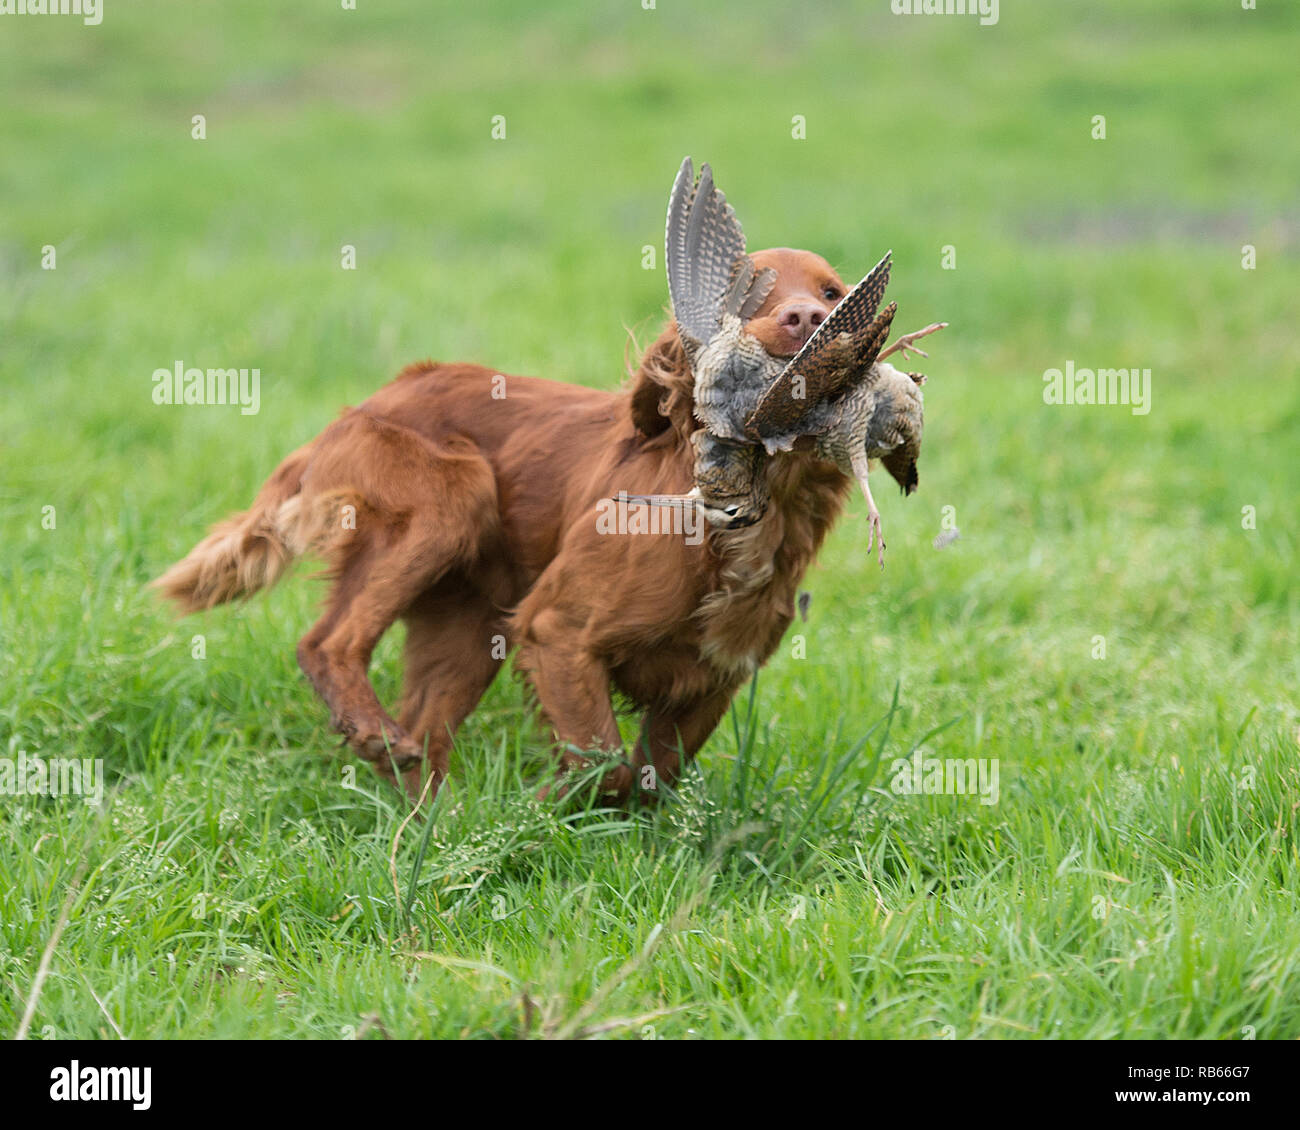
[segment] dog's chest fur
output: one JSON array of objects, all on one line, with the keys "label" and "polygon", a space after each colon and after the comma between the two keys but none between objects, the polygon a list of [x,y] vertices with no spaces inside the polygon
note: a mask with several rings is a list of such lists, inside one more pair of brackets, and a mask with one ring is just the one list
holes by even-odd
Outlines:
[{"label": "dog's chest fur", "polygon": [[711,532],[710,543],[718,560],[715,587],[702,599],[695,615],[700,628],[699,650],[703,659],[728,678],[746,678],[774,652],[794,616],[798,585],[841,507],[846,481],[835,469],[792,454],[772,458],[768,472],[773,501],[761,522],[743,530]]},{"label": "dog's chest fur", "polygon": [[701,630],[699,647],[702,658],[728,677],[747,678],[771,653],[793,617],[793,579],[778,574],[776,548],[772,543],[769,519],[765,519],[751,528],[725,533],[714,533],[711,540],[720,559],[718,585],[703,598],[695,614]]}]

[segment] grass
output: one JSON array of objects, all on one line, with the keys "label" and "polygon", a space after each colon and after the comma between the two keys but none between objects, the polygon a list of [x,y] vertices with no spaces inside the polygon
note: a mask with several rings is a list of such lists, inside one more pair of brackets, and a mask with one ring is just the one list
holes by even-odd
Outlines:
[{"label": "grass", "polygon": [[[107,5],[103,26],[11,16],[0,27],[0,276],[0,425],[0,756],[103,758],[111,787],[103,815],[77,799],[7,796],[0,803],[0,1033],[15,1033],[62,907],[70,908],[30,1023],[33,1037],[491,1036],[1052,1038],[1300,1036],[1300,738],[1296,496],[1300,491],[1300,350],[1293,325],[1298,263],[1295,11],[1201,1],[1172,12],[1122,3],[1004,5],[999,23],[889,16],[887,4],[826,6],[793,22],[787,5],[534,6],[497,0],[432,16],[414,0],[342,10],[225,3]],[[683,153],[712,162],[754,245],[811,246],[855,277],[892,246],[901,324],[953,323],[933,344],[920,494],[905,501],[880,489],[890,553],[880,575],[855,502],[806,580],[812,608],[711,740],[676,801],[653,813],[559,810],[533,798],[549,756],[520,686],[503,676],[462,731],[432,821],[405,826],[402,801],[341,750],[292,656],[319,593],[306,571],[257,602],[174,623],[142,587],[226,511],[243,508],[279,458],[412,359],[430,354],[613,388],[629,327],[648,337],[665,305],[663,269],[642,270],[642,246],[660,243],[665,193]],[[151,373],[176,361],[261,367],[261,412],[154,406]],[[1043,404],[1043,372],[1066,364],[1151,368],[1151,412]],[[891,763],[917,749],[932,757],[998,759],[1000,799],[897,794]],[[376,684],[390,701],[401,677],[397,631],[375,657]],[[948,519],[962,535],[940,553],[930,544]],[[357,271],[339,270],[342,245],[357,247]]]}]

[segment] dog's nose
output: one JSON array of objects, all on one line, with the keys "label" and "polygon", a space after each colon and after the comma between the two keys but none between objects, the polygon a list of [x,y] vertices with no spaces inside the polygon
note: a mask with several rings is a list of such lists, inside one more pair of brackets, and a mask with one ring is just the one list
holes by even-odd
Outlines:
[{"label": "dog's nose", "polygon": [[779,316],[778,324],[800,343],[806,342],[817,328],[826,318],[826,311],[821,307],[812,303],[803,303],[786,307]]}]

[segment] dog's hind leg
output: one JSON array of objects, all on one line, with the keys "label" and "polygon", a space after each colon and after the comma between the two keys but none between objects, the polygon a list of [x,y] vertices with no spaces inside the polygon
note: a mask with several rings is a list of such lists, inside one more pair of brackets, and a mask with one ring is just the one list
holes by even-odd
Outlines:
[{"label": "dog's hind leg", "polygon": [[[422,595],[402,616],[407,628],[404,658],[404,695],[399,720],[403,729],[427,751],[424,772],[436,778],[429,791],[435,793],[448,772],[448,757],[456,730],[476,706],[500,669],[506,648],[502,615],[491,601],[464,585],[445,585]],[[417,792],[423,785],[421,765],[417,763],[402,772],[408,792]]]},{"label": "dog's hind leg", "polygon": [[304,540],[327,561],[334,579],[325,614],[298,644],[299,663],[331,710],[332,723],[354,750],[390,779],[418,768],[423,746],[391,718],[380,703],[368,678],[368,666],[375,646],[389,627],[444,575],[475,560],[481,545],[499,536],[494,477],[490,466],[469,441],[453,437],[438,444],[407,428],[355,412],[339,421],[321,437],[320,450],[304,478]]},{"label": "dog's hind leg", "polygon": [[[297,653],[300,665],[330,710],[331,723],[359,756],[375,764],[381,775],[393,779],[397,772],[417,765],[423,755],[421,747],[391,718],[377,698],[367,672],[374,647],[415,594],[402,587],[395,587],[388,576],[369,577],[364,556],[350,560],[341,568],[325,614],[298,644]],[[399,551],[393,555],[399,565],[410,555]]]}]

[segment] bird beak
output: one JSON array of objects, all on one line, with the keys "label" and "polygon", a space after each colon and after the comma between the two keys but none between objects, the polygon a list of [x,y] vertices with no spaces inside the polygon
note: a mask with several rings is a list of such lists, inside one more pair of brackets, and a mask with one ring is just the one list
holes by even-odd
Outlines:
[{"label": "bird beak", "polygon": [[699,505],[699,496],[694,492],[683,495],[620,495],[612,500],[619,502],[624,502],[630,504],[639,504],[663,507],[667,508],[682,507],[689,505]]}]

